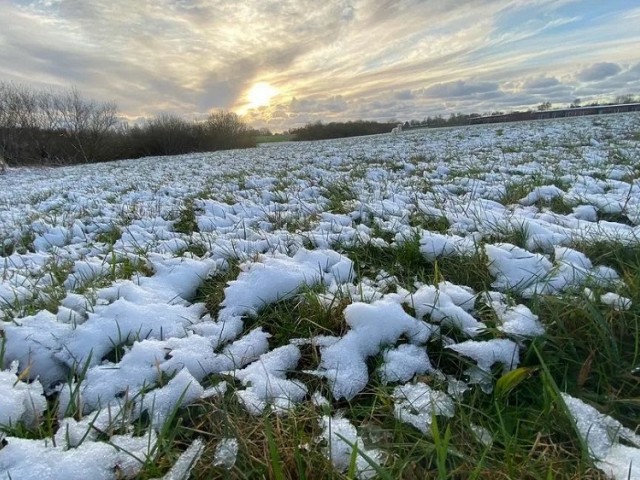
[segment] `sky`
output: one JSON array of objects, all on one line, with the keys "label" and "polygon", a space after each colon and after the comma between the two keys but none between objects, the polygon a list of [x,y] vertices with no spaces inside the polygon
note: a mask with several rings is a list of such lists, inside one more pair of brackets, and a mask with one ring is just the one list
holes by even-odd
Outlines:
[{"label": "sky", "polygon": [[216,110],[236,111],[251,126],[279,131],[313,122],[354,120],[403,121],[440,114],[503,111],[532,107],[546,101],[564,107],[578,97],[584,102],[640,92],[640,3],[636,0],[393,0],[29,0],[0,0],[0,81],[14,82],[35,88],[77,88],[86,98],[115,102],[124,118],[133,122],[166,112],[197,120]]}]

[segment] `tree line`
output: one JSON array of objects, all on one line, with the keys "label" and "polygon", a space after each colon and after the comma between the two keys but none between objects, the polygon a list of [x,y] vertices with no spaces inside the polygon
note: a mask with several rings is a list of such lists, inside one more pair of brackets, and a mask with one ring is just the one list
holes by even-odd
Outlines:
[{"label": "tree line", "polygon": [[318,122],[308,124],[302,127],[292,129],[288,131],[295,136],[295,140],[316,140],[357,136],[385,133],[390,132],[392,128],[396,126],[398,122],[386,123],[382,123],[370,121],[357,120],[359,121],[337,122],[333,122],[325,124]]},{"label": "tree line", "polygon": [[208,151],[255,146],[255,139],[252,133],[236,114],[222,111],[212,113],[204,121],[188,121],[175,115],[162,114],[133,127],[122,120],[116,105],[110,102],[100,102],[84,98],[75,87],[62,92],[34,89],[8,82],[0,82],[0,155],[9,165],[87,163],[121,159]]}]

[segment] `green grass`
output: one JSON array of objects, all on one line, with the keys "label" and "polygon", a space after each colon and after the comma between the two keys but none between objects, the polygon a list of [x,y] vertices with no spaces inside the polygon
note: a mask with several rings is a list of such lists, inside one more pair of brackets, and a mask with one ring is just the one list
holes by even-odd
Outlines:
[{"label": "green grass", "polygon": [[[516,381],[505,376],[501,390],[488,395],[475,388],[457,400],[454,418],[436,418],[429,436],[393,418],[393,385],[382,385],[377,376],[378,356],[369,361],[370,382],[365,390],[349,401],[334,402],[326,412],[340,410],[357,428],[367,447],[382,450],[384,461],[377,478],[503,479],[605,479],[604,474],[593,467],[558,394],[563,390],[593,405],[632,428],[640,413],[640,378],[631,373],[640,361],[640,293],[633,297],[634,307],[628,312],[614,312],[610,307],[570,296],[540,297],[526,302],[546,326],[547,332],[521,352],[521,369]],[[239,440],[239,452],[235,465],[228,471],[201,460],[191,478],[352,478],[353,468],[341,473],[334,470],[326,455],[326,445],[316,440],[320,435],[318,420],[323,411],[305,402],[283,417],[268,412],[252,418],[239,405],[232,392],[241,386],[233,381],[224,397],[187,407],[179,414],[174,430],[176,444],[185,446],[196,437],[205,439],[205,458],[210,458],[221,438],[233,437]],[[400,283],[409,287],[414,280],[433,282],[445,279],[486,291],[491,280],[486,269],[486,258],[449,258],[429,263],[420,253],[417,237],[398,246],[383,248],[367,245],[340,249],[355,262],[356,274],[371,276],[382,269],[398,277]],[[318,301],[318,289],[306,289],[296,296],[265,307],[256,318],[246,320],[246,330],[260,325],[272,334],[271,346],[285,345],[292,337],[345,334],[342,311],[350,302],[346,299],[328,307]],[[446,373],[461,378],[469,363],[450,353],[435,340],[426,345],[433,363]],[[320,352],[303,346],[301,365],[290,377],[304,379],[310,390],[328,395],[327,385],[320,379],[312,380],[297,371],[317,366]],[[614,255],[630,288],[640,287],[640,259],[623,250]],[[225,283],[238,273],[232,268],[227,274],[209,279],[202,292],[211,312],[222,299]],[[167,471],[176,453],[161,458],[139,478],[147,478]],[[479,426],[489,431],[493,442],[487,446],[472,431]],[[436,376],[426,375],[416,378],[437,388],[446,388]],[[498,382],[505,372],[495,369],[493,382]]]},{"label": "green grass", "polygon": [[274,134],[272,135],[264,135],[255,137],[256,143],[275,143],[295,140],[295,134]]},{"label": "green grass", "polygon": [[181,233],[188,234],[199,231],[196,219],[194,200],[190,198],[185,200],[183,205],[174,224],[174,230]]}]

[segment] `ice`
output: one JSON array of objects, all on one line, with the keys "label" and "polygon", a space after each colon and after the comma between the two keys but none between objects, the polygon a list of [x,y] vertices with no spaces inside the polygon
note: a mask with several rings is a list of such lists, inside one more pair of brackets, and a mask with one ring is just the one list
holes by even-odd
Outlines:
[{"label": "ice", "polygon": [[239,448],[238,441],[236,438],[222,438],[218,444],[215,451],[213,461],[214,466],[219,466],[228,470],[232,468],[235,464]]},{"label": "ice", "polygon": [[505,371],[509,371],[515,369],[519,363],[519,347],[514,341],[507,339],[494,339],[485,341],[476,341],[470,340],[463,342],[446,346],[448,348],[475,361],[477,365],[469,368],[465,373],[470,377],[470,383],[480,384],[483,389],[488,392],[492,391],[491,380],[491,369],[493,365],[497,363],[501,364]]},{"label": "ice", "polygon": [[[596,465],[608,475],[617,480],[640,479],[640,437],[613,418],[599,412],[595,408],[572,396],[562,392],[562,398],[575,422],[578,433],[586,444],[592,457],[596,460]],[[626,445],[620,443],[621,439],[629,443]]]},{"label": "ice", "polygon": [[356,477],[360,479],[367,479],[376,477],[376,471],[369,462],[363,455],[367,456],[369,460],[377,465],[381,464],[381,454],[378,450],[372,449],[366,449],[362,440],[358,435],[356,428],[347,419],[340,416],[323,416],[320,420],[320,425],[323,430],[322,434],[322,438],[327,444],[327,454],[336,470],[343,472],[347,470],[350,466],[352,453],[354,448],[358,449],[355,468],[356,472]]},{"label": "ice", "polygon": [[430,434],[432,420],[434,415],[438,416],[453,417],[455,412],[455,406],[453,400],[445,393],[433,389],[426,384],[419,382],[419,383],[402,385],[395,388],[393,393],[394,403],[394,415],[400,421],[410,424],[425,434]]}]

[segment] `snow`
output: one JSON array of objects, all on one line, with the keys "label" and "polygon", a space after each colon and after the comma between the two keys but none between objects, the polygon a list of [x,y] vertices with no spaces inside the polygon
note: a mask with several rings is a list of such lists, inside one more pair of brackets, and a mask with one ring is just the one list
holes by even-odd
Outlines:
[{"label": "snow", "polygon": [[430,434],[432,420],[434,415],[439,416],[453,417],[455,412],[455,406],[453,401],[446,393],[433,389],[424,383],[420,383],[402,385],[395,388],[393,393],[394,403],[394,415],[400,421],[410,424],[425,434]]},{"label": "snow", "polygon": [[354,448],[358,449],[355,469],[357,478],[362,479],[368,479],[376,477],[376,472],[370,461],[378,465],[381,463],[381,455],[378,450],[365,448],[362,438],[357,434],[357,430],[348,419],[338,416],[323,416],[320,421],[320,425],[323,430],[322,434],[322,438],[327,444],[326,451],[328,457],[336,469],[341,472],[345,471],[350,467],[352,453]]},{"label": "snow", "polygon": [[[392,386],[395,416],[428,433],[432,414],[454,415],[453,399],[461,400],[469,389],[492,390],[494,369],[513,370],[532,339],[546,332],[530,300],[540,295],[578,295],[623,313],[636,307],[620,272],[585,255],[583,246],[598,242],[630,246],[640,245],[640,188],[633,165],[610,155],[614,137],[630,160],[639,156],[639,146],[622,138],[638,128],[638,116],[598,118],[607,128],[595,128],[592,119],[505,125],[499,138],[491,127],[473,128],[462,138],[453,129],[410,131],[390,142],[388,136],[276,145],[266,148],[45,169],[16,168],[0,178],[0,242],[7,253],[0,260],[0,327],[4,351],[0,374],[0,426],[35,425],[47,412],[60,419],[53,441],[9,437],[0,452],[0,477],[35,478],[59,474],[66,478],[114,478],[116,468],[126,478],[134,477],[141,464],[111,446],[120,443],[145,458],[157,432],[176,409],[225,392],[254,416],[270,410],[282,415],[305,401],[329,410],[337,399],[353,400],[376,380]],[[465,256],[484,263],[492,280],[489,291],[480,291],[439,278],[432,284],[414,277],[401,281],[387,271],[367,272],[358,250],[392,249],[416,241],[425,262],[434,265],[451,256],[464,265]],[[283,341],[273,325],[256,324],[264,308],[282,301],[304,302],[303,296],[315,296],[340,323],[333,332]],[[333,412],[321,421],[334,465],[344,472],[352,450],[333,430],[364,448],[355,426]],[[622,472],[635,447],[615,441],[596,453],[605,472]],[[432,355],[432,344],[440,344],[469,366],[457,375],[444,375]],[[210,278],[227,275],[237,265],[241,272],[221,287],[222,303],[208,311],[202,299]],[[144,413],[152,422],[144,437],[95,433],[119,421],[125,430]],[[183,477],[203,450],[196,440],[166,478]],[[213,462],[230,469],[238,449],[234,439],[221,439]],[[177,219],[191,201],[198,229],[190,234],[176,231]],[[337,202],[330,192],[332,186],[348,185],[349,195]],[[321,376],[329,390],[315,391],[304,379]],[[374,471],[360,455],[357,475],[367,479]],[[523,187],[521,198],[504,201],[510,185]],[[582,408],[575,407],[591,426],[602,420]],[[48,412],[47,400],[59,394],[59,411]],[[582,146],[575,151],[556,147],[569,141]],[[521,145],[521,151],[503,153],[504,146]],[[422,382],[426,375],[446,393]],[[479,442],[490,442],[478,427]],[[376,449],[368,456],[382,462]],[[567,209],[552,211],[557,202]],[[449,154],[454,141],[458,154]]]},{"label": "snow", "polygon": [[222,438],[216,447],[214,455],[213,464],[224,468],[228,470],[232,468],[235,464],[238,452],[238,442],[236,438]]},{"label": "snow", "polygon": [[[346,308],[344,313],[346,322],[351,328],[348,333],[335,343],[321,350],[321,360],[317,374],[327,379],[335,399],[344,398],[350,400],[368,384],[367,358],[378,354],[382,346],[395,344],[401,335],[405,335],[413,342],[425,343],[431,335],[432,327],[408,315],[399,304],[388,299],[382,299],[371,304],[353,303]],[[429,368],[425,363],[417,369]]]},{"label": "snow", "polygon": [[[640,479],[640,437],[613,418],[599,412],[595,408],[572,396],[562,393],[562,398],[574,421],[578,432],[587,446],[590,454],[596,461],[596,465],[615,480]],[[621,440],[627,441],[627,445],[620,443]]]},{"label": "snow", "polygon": [[42,387],[39,381],[36,380],[30,384],[23,381],[18,377],[17,372],[18,362],[13,362],[9,371],[0,371],[0,388],[3,394],[0,398],[0,426],[15,426],[21,422],[28,426],[34,426],[42,415],[46,408],[46,401]]},{"label": "snow", "polygon": [[241,370],[236,370],[233,374],[246,388],[237,392],[237,396],[251,414],[258,415],[263,412],[267,405],[272,404],[276,412],[285,412],[305,397],[308,389],[300,381],[286,379],[287,371],[294,370],[300,358],[300,351],[295,345],[286,345],[261,355],[258,360]]}]

